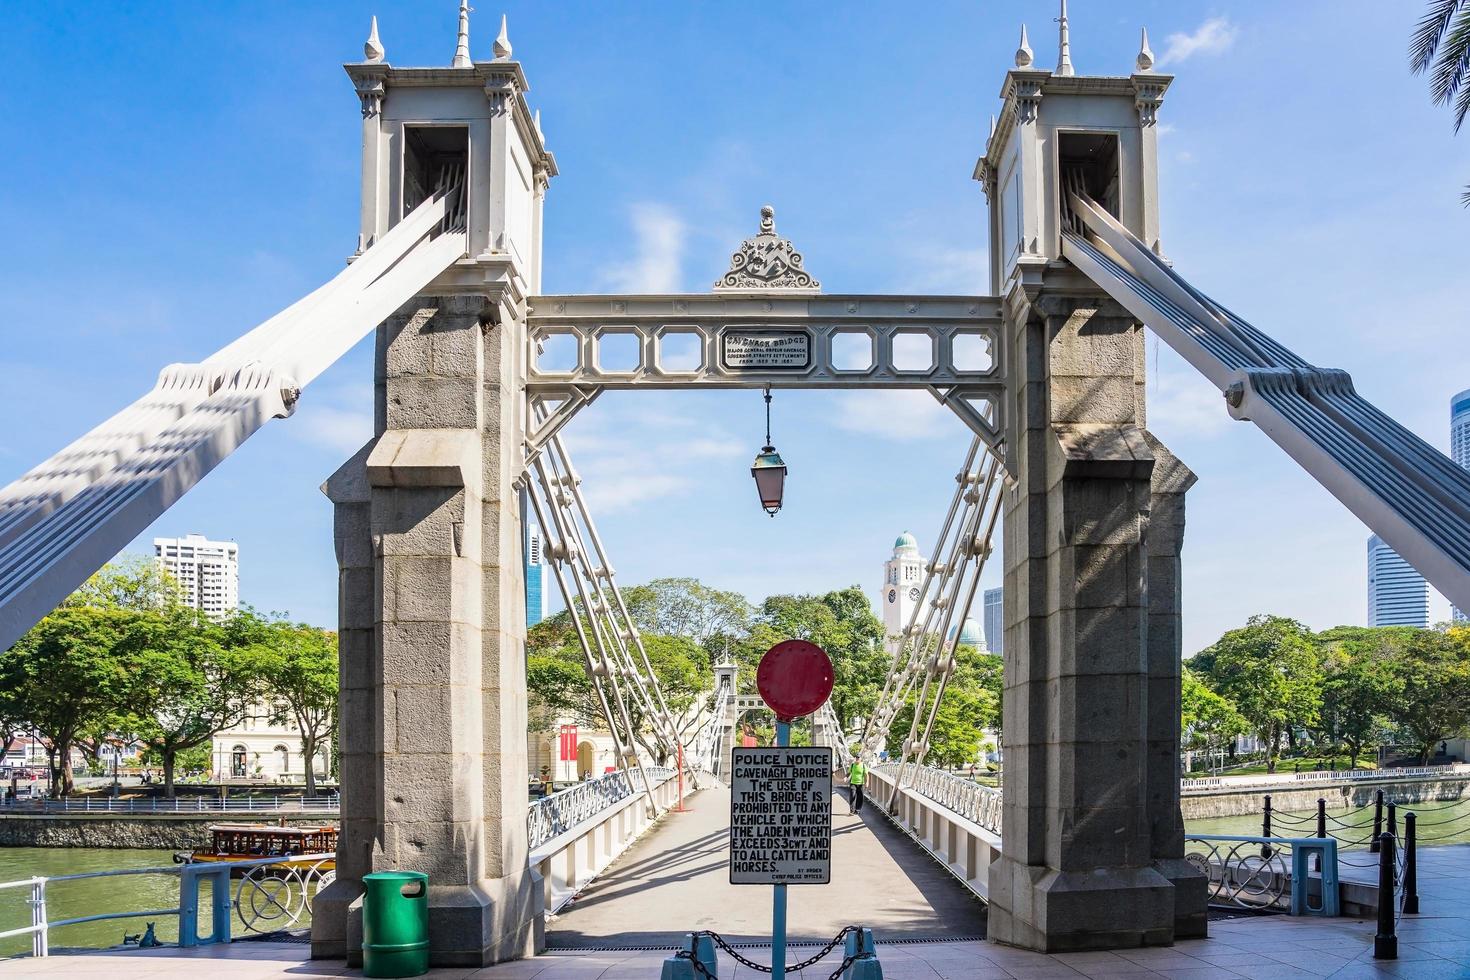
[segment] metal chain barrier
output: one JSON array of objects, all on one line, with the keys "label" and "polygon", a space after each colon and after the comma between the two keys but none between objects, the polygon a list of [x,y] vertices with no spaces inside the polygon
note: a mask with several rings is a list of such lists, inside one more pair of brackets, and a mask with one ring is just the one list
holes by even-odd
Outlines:
[{"label": "metal chain barrier", "polygon": [[[706,935],[721,949],[739,964],[757,972],[768,974],[773,973],[773,968],[753,961],[743,956],[716,932],[704,930],[692,934],[691,948],[674,953],[677,958],[691,960],[696,973],[711,980],[718,980],[709,973],[695,955],[698,938]],[[803,970],[815,964],[827,956],[850,934],[860,931],[859,926],[846,926],[833,939],[816,954],[805,960],[785,966],[785,970],[788,975]],[[859,952],[844,958],[836,970],[830,974],[828,980],[838,980],[851,964],[864,955],[859,946]]]}]

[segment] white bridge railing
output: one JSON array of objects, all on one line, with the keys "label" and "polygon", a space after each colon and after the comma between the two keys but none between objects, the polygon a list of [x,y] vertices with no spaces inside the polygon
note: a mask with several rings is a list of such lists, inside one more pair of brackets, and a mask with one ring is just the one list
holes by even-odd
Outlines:
[{"label": "white bridge railing", "polygon": [[81,797],[52,800],[21,801],[0,805],[0,813],[13,812],[159,814],[229,812],[309,812],[326,816],[335,816],[340,808],[340,798],[336,794],[319,797],[288,797],[220,799],[216,797],[184,797],[172,799],[122,799]]},{"label": "white bridge railing", "polygon": [[1001,792],[932,767],[908,765],[905,769],[905,785],[895,792],[894,786],[901,766],[892,762],[868,770],[874,783],[869,796],[889,817],[976,895],[988,902],[988,868],[1000,856]]},{"label": "white bridge railing", "polygon": [[[543,888],[543,914],[554,914],[613,861],[678,800],[678,771],[665,767],[644,767],[651,784],[649,795],[629,771],[614,772],[532,803],[528,816],[530,832],[530,866],[538,887]],[[637,805],[651,798],[654,805]]]},{"label": "white bridge railing", "polygon": [[[117,919],[177,916],[178,946],[189,947],[232,942],[234,917],[246,932],[271,933],[296,924],[310,916],[311,898],[335,877],[330,865],[337,855],[330,853],[278,856],[229,862],[212,862],[92,872],[0,882],[0,892],[26,888],[32,924],[0,932],[0,939],[30,934],[33,957],[49,957],[50,930],[76,924]],[[126,876],[178,876],[180,897],[175,907],[134,911],[108,911],[58,920],[49,919],[48,890],[59,883]],[[210,928],[201,934],[200,883],[202,879],[210,880],[208,907],[203,911]],[[231,883],[234,872],[243,872],[236,885]]]},{"label": "white bridge railing", "polygon": [[[644,789],[638,770],[619,770],[584,782],[531,802],[528,809],[529,848],[534,850]],[[675,770],[667,767],[643,767],[655,788],[675,775]]]}]

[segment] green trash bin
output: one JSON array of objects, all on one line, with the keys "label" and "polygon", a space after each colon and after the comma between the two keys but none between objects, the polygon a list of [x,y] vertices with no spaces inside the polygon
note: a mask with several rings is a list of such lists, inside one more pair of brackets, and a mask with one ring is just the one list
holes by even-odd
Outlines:
[{"label": "green trash bin", "polygon": [[428,875],[411,871],[371,872],[363,877],[365,888],[363,919],[363,967],[366,978],[403,978],[420,976],[428,971]]}]

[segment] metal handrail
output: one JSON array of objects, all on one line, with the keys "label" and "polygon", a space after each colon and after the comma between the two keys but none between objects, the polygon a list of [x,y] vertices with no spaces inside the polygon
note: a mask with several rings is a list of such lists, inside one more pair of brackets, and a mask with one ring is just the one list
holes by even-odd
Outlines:
[{"label": "metal handrail", "polygon": [[[314,864],[335,859],[335,853],[281,855],[237,861],[200,863],[77,873],[57,876],[38,876],[0,883],[0,890],[29,887],[32,895],[27,901],[32,911],[32,925],[0,932],[0,939],[29,934],[32,938],[32,955],[39,957],[49,957],[49,931],[53,928],[103,920],[176,915],[179,921],[179,946],[184,947],[232,942],[230,913],[234,910],[231,900],[229,878],[234,869],[254,869],[291,863]],[[137,875],[177,875],[180,879],[180,899],[177,907],[150,910],[108,912],[51,921],[47,913],[47,887],[53,883],[86,879]],[[199,878],[211,877],[212,930],[205,938],[198,934]]]},{"label": "metal handrail", "polygon": [[529,848],[533,850],[631,796],[654,788],[676,775],[676,770],[668,767],[644,766],[641,771],[649,777],[648,787],[643,785],[638,770],[620,770],[586,781],[531,802],[527,813]]},{"label": "metal handrail", "polygon": [[895,786],[896,790],[910,790],[960,815],[990,832],[998,835],[1001,831],[1002,807],[1003,796],[1001,790],[983,785],[931,766],[909,764],[905,767],[895,761],[875,767],[871,770],[894,780],[896,785],[901,770],[911,779],[904,786]]},{"label": "metal handrail", "polygon": [[4,804],[7,809],[25,809],[42,812],[170,813],[213,812],[311,811],[332,812],[340,810],[340,796],[334,795],[319,797],[276,798],[263,800],[253,798],[229,799],[198,797],[167,799],[120,799],[87,797],[32,801],[19,800]]}]

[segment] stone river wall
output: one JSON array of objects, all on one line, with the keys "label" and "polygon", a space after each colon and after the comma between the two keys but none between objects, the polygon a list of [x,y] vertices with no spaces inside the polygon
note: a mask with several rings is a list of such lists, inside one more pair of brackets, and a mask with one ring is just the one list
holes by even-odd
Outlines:
[{"label": "stone river wall", "polygon": [[1386,801],[1405,804],[1433,801],[1453,801],[1470,796],[1470,776],[1399,780],[1395,781],[1318,782],[1235,789],[1230,787],[1191,791],[1180,800],[1184,820],[1261,814],[1264,795],[1271,795],[1273,809],[1283,811],[1314,811],[1319,798],[1325,799],[1329,809],[1338,810],[1373,804],[1377,790],[1384,791]]},{"label": "stone river wall", "polygon": [[302,826],[337,823],[337,814],[272,814],[269,819],[259,814],[155,814],[0,813],[0,846],[182,849],[203,846],[210,840],[210,824],[233,822],[278,822],[283,816],[287,826]]}]

